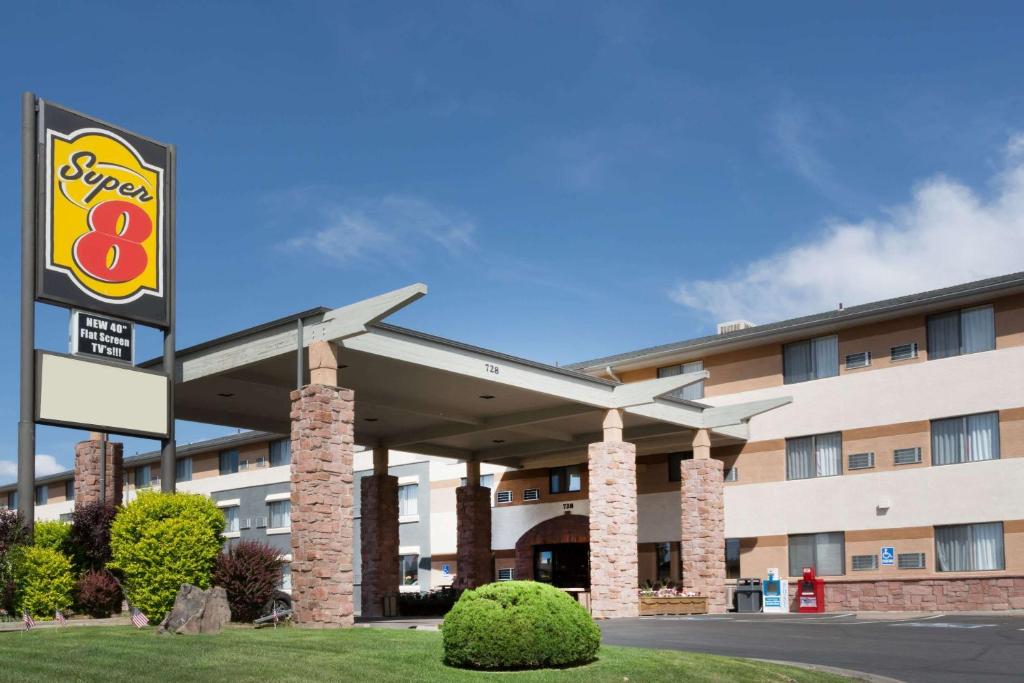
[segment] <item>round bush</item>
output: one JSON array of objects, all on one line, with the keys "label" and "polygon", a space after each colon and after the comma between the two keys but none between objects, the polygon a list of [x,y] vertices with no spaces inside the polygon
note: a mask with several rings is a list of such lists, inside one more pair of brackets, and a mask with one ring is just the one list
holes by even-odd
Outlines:
[{"label": "round bush", "polygon": [[213,568],[221,549],[224,517],[213,501],[199,494],[142,492],[136,499],[118,511],[111,528],[111,555],[110,568],[121,572],[123,587],[131,604],[141,610],[152,621],[160,621],[171,608],[180,585],[187,583],[206,590],[210,585]]},{"label": "round bush", "polygon": [[122,594],[119,585],[112,575],[106,571],[88,570],[78,580],[76,586],[76,604],[77,608],[95,618],[105,618],[110,617],[112,613],[121,611]]},{"label": "round bush", "polygon": [[33,544],[37,547],[46,548],[66,554],[70,544],[71,524],[55,520],[35,522],[33,534]]},{"label": "round bush", "polygon": [[70,541],[72,552],[72,559],[78,571],[83,572],[90,569],[101,570],[111,558],[110,547],[110,530],[118,509],[113,503],[95,502],[77,503],[72,514]]},{"label": "round bush", "polygon": [[567,666],[585,663],[594,659],[600,644],[600,631],[584,608],[569,595],[547,584],[529,581],[512,581],[488,584],[474,590],[466,590],[444,620],[442,630],[445,663],[452,666],[481,669],[518,669]]},{"label": "round bush", "polygon": [[74,586],[71,564],[67,557],[57,551],[47,548],[31,546],[20,548],[15,552],[14,569],[15,601],[19,610],[27,610],[34,618],[45,619],[53,619],[57,610],[66,610],[72,605],[72,593]]},{"label": "round bush", "polygon": [[213,579],[214,584],[226,589],[232,620],[238,622],[252,622],[260,616],[263,608],[273,597],[276,589],[282,578],[282,570],[285,563],[279,551],[266,544],[256,541],[244,540],[217,557]]}]

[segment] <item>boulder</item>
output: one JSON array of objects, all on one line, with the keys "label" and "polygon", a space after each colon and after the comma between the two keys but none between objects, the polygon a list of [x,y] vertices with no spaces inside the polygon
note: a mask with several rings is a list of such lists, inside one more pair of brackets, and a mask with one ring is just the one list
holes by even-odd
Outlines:
[{"label": "boulder", "polygon": [[214,633],[219,633],[230,618],[230,613],[226,592],[223,587],[214,587],[205,591],[189,584],[182,584],[176,596],[173,608],[161,623],[158,632],[162,634],[174,633],[188,635]]}]

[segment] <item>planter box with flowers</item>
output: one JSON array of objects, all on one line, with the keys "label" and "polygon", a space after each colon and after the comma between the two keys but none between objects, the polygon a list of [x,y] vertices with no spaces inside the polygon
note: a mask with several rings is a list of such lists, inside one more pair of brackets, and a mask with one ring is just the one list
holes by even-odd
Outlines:
[{"label": "planter box with flowers", "polygon": [[640,605],[639,610],[640,616],[659,615],[683,615],[704,614],[708,613],[707,597],[693,592],[687,592],[672,588],[661,588],[657,589],[640,589],[639,594]]}]

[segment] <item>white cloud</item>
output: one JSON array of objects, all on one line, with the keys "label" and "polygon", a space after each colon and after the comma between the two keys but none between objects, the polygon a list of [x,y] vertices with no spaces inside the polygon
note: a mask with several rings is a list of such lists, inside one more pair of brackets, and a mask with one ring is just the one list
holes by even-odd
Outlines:
[{"label": "white cloud", "polygon": [[747,264],[727,277],[680,283],[670,294],[680,304],[710,313],[719,321],[741,318],[763,323],[836,308],[840,302],[848,306],[1024,270],[1024,135],[1014,135],[1006,146],[1006,167],[992,179],[992,190],[985,194],[945,176],[936,176],[918,185],[908,203],[884,211],[880,218],[856,222],[833,221],[809,241]]},{"label": "white cloud", "polygon": [[289,193],[288,198],[294,206],[314,206],[314,214],[310,220],[320,225],[311,231],[287,241],[283,246],[292,250],[312,249],[339,264],[360,260],[381,259],[388,261],[409,261],[418,257],[421,251],[431,248],[438,248],[451,255],[474,248],[475,221],[459,212],[446,209],[426,200],[414,197],[392,195],[377,199],[344,201],[325,198],[323,191],[297,190]]},{"label": "white cloud", "polygon": [[[36,476],[42,477],[62,472],[69,468],[57,462],[56,458],[51,455],[41,454],[37,454],[35,458]],[[16,480],[17,476],[17,462],[14,460],[0,460],[0,481]]]}]

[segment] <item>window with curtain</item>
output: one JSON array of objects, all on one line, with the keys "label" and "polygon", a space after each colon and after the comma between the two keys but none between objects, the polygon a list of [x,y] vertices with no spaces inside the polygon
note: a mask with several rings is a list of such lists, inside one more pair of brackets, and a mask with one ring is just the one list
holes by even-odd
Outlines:
[{"label": "window with curtain", "polygon": [[833,335],[808,340],[786,344],[783,348],[784,384],[790,384],[839,375],[838,337]]},{"label": "window with curtain", "polygon": [[844,532],[820,533],[793,535],[789,536],[789,576],[800,577],[804,567],[813,567],[817,576],[839,576],[845,574],[845,537]]},{"label": "window with curtain", "polygon": [[9,509],[17,509],[19,504],[18,493],[16,491],[8,494],[8,505]]},{"label": "window with curtain", "polygon": [[995,349],[994,309],[989,305],[958,310],[927,317],[927,335],[928,359],[930,360],[986,351]]},{"label": "window with curtain", "polygon": [[151,472],[149,464],[137,467],[134,471],[134,484],[136,488],[141,488],[148,487],[151,482]]},{"label": "window with curtain", "polygon": [[666,583],[672,581],[671,568],[671,558],[672,544],[669,542],[655,543],[656,573],[656,580],[661,583]]},{"label": "window with curtain", "polygon": [[219,471],[221,475],[236,473],[239,471],[239,455],[236,449],[221,451],[219,455]]},{"label": "window with curtain", "polygon": [[[484,474],[480,476],[480,486],[483,487],[492,489],[494,488],[493,484],[494,474]],[[466,477],[462,477],[460,481],[460,486],[466,486],[468,481]]]},{"label": "window with curtain", "polygon": [[176,482],[184,482],[191,481],[193,472],[193,463],[191,457],[187,457],[183,458],[179,458],[175,464],[175,476]]},{"label": "window with curtain", "polygon": [[68,480],[65,485],[65,498],[69,501],[73,501],[75,497],[75,493],[74,480]]},{"label": "window with curtain", "polygon": [[1005,568],[1004,553],[1003,526],[1002,522],[986,523],[935,527],[936,570],[941,572],[1001,570]]},{"label": "window with curtain", "polygon": [[225,532],[239,532],[239,507],[237,506],[228,507],[222,508],[225,519]]},{"label": "window with curtain", "polygon": [[726,579],[733,579],[740,578],[740,547],[741,549],[740,539],[735,538],[731,539],[726,539],[725,552],[726,574]]},{"label": "window with curtain", "polygon": [[558,493],[577,492],[581,490],[582,474],[582,469],[579,465],[550,468],[549,482],[550,484],[550,493],[554,494]]},{"label": "window with curtain", "polygon": [[692,451],[677,453],[670,453],[667,458],[668,462],[668,480],[671,482],[677,482],[681,481],[681,461],[694,459]]},{"label": "window with curtain", "polygon": [[286,562],[282,567],[281,580],[279,586],[279,590],[290,593],[292,590],[292,581],[291,566],[290,562]]},{"label": "window with curtain", "polygon": [[269,503],[270,521],[270,528],[277,529],[290,528],[290,517],[291,505],[289,500],[275,501]]},{"label": "window with curtain", "polygon": [[789,480],[842,475],[842,441],[840,432],[786,439],[786,476]]},{"label": "window with curtain", "polygon": [[406,586],[413,586],[418,585],[418,555],[401,555],[399,558],[400,565],[401,585]]},{"label": "window with curtain", "polygon": [[1000,458],[999,417],[998,412],[985,413],[935,420],[931,422],[932,465],[942,465],[996,459]]},{"label": "window with curtain", "polygon": [[270,466],[273,467],[288,465],[291,463],[291,443],[290,439],[280,439],[270,443],[269,450]]},{"label": "window with curtain", "polygon": [[44,505],[48,503],[48,487],[45,485],[35,486],[35,505]]},{"label": "window with curtain", "polygon": [[398,487],[399,509],[399,513],[400,517],[413,516],[418,514],[418,484],[403,485]]},{"label": "window with curtain", "polygon": [[[695,361],[687,363],[659,368],[657,368],[657,378],[676,376],[700,371],[704,370],[703,361]],[[704,379],[693,384],[682,387],[668,394],[674,397],[687,400],[698,400],[704,398]]]}]

